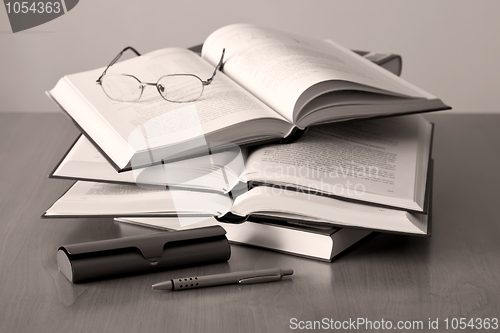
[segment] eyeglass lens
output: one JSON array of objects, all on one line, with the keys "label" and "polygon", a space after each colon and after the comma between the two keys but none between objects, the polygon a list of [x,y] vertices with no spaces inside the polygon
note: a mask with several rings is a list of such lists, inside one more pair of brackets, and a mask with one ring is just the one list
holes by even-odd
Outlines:
[{"label": "eyeglass lens", "polygon": [[123,75],[105,75],[102,79],[102,87],[104,91],[108,97],[114,100],[121,101],[130,102],[139,100],[142,94],[142,83],[135,78],[131,76]]},{"label": "eyeglass lens", "polygon": [[177,74],[175,75],[168,75],[160,78],[157,83],[158,90],[165,100],[173,102],[188,102],[196,100],[203,94],[203,83],[197,76],[189,74]]}]

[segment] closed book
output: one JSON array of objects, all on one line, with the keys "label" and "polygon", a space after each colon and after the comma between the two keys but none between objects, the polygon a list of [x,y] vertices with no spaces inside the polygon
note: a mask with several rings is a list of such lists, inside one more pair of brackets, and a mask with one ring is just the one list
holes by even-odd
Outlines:
[{"label": "closed book", "polygon": [[318,228],[299,223],[288,223],[284,221],[275,221],[267,219],[251,219],[242,224],[236,225],[218,222],[215,218],[210,218],[190,224],[188,220],[173,218],[115,218],[115,221],[133,224],[151,228],[166,230],[184,230],[206,226],[219,225],[225,229],[228,240],[233,243],[257,247],[284,253],[320,260],[325,261],[332,261],[346,250],[369,235],[372,231],[333,227],[329,226]]}]

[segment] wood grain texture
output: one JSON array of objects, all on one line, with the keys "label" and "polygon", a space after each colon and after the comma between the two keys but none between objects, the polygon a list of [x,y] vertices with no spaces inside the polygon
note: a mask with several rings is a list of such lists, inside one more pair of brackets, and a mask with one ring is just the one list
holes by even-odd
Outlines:
[{"label": "wood grain texture", "polygon": [[[180,269],[165,272],[73,285],[58,272],[55,257],[56,249],[61,245],[124,236],[131,230],[108,219],[41,220],[40,215],[71,185],[71,181],[51,180],[46,177],[79,133],[65,116],[55,114],[0,114],[0,264],[1,270],[0,299],[0,331],[5,332],[272,332],[289,331],[290,318],[305,320],[364,318],[371,320],[422,320],[427,326],[428,318],[500,318],[500,226],[498,213],[500,180],[500,130],[500,115],[457,115],[437,114],[427,116],[436,126],[433,156],[435,160],[433,229],[431,238],[381,234],[365,242],[331,264],[236,245],[232,245],[232,257],[228,263]],[[241,286],[236,285],[170,293],[151,291],[151,284],[170,278],[263,268],[290,267],[296,271],[292,279],[276,283]]]}]

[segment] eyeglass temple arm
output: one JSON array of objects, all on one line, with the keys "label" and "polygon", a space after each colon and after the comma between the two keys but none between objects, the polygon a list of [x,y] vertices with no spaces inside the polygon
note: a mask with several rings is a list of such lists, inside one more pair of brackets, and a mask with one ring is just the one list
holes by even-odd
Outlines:
[{"label": "eyeglass temple arm", "polygon": [[202,81],[203,85],[209,85],[212,81],[216,74],[218,69],[222,70],[223,65],[223,61],[225,52],[225,47],[222,52],[222,55],[219,62],[215,68],[215,69],[211,77],[205,81]]},{"label": "eyeglass temple arm", "polygon": [[101,80],[102,78],[106,73],[109,68],[116,63],[123,54],[125,51],[130,50],[134,52],[137,56],[141,56],[141,54],[136,50],[132,47],[129,46],[125,48],[110,62],[110,63],[106,68],[99,78],[98,78],[96,82],[99,84],[101,84]]}]

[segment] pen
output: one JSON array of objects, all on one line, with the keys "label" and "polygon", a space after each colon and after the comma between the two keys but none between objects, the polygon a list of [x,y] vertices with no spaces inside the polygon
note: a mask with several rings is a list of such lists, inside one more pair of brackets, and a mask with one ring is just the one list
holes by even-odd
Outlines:
[{"label": "pen", "polygon": [[252,284],[257,283],[277,281],[281,280],[283,276],[293,275],[293,269],[270,268],[272,269],[267,269],[248,271],[235,272],[222,274],[182,278],[172,279],[152,285],[153,290],[180,290],[215,286],[231,284]]}]

